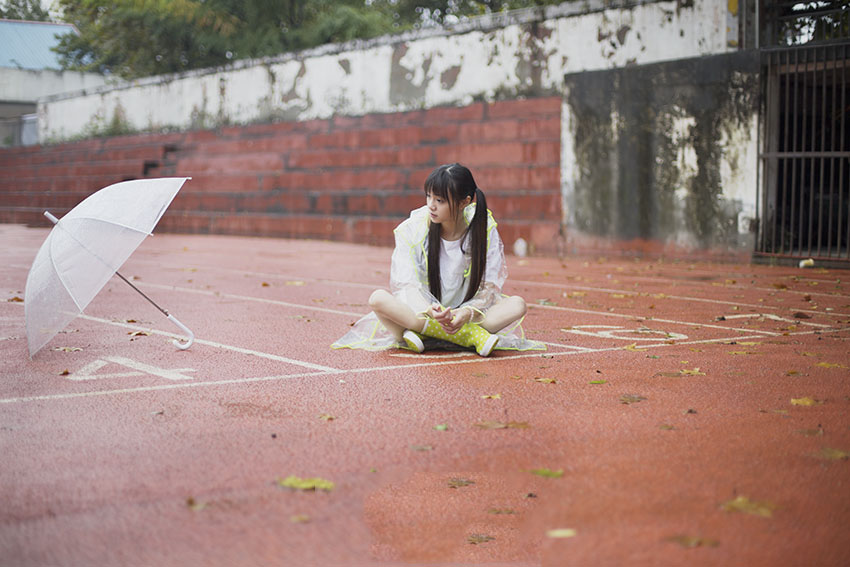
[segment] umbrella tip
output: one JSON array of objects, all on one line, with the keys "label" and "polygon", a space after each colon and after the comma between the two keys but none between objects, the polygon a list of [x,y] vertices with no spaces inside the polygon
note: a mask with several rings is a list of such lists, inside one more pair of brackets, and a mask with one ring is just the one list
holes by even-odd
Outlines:
[{"label": "umbrella tip", "polygon": [[57,218],[52,214],[48,211],[44,211],[44,216],[48,218],[53,224],[57,224],[59,222]]}]

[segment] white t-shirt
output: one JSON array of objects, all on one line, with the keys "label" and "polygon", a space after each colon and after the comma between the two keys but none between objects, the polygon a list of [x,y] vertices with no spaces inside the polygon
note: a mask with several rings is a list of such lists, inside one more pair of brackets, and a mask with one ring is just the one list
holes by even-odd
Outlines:
[{"label": "white t-shirt", "polygon": [[[446,240],[441,238],[440,261],[441,299],[442,304],[449,307],[455,307],[464,302],[469,284],[469,279],[463,279],[470,262],[470,258],[463,253],[465,249],[468,253],[470,238],[468,234],[466,238],[453,241]],[[495,230],[490,239],[487,254],[487,263],[483,280],[493,282],[497,281],[503,265],[499,237]]]},{"label": "white t-shirt", "polygon": [[463,277],[467,266],[467,261],[461,247],[462,242],[466,239],[460,239],[453,241],[446,240],[441,238],[440,261],[441,301],[443,305],[454,307],[462,303],[467,291],[468,283]]}]

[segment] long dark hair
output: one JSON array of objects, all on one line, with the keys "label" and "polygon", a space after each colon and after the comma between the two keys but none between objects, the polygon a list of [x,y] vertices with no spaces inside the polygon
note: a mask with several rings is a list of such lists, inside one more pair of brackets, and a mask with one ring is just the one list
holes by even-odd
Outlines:
[{"label": "long dark hair", "polygon": [[[448,201],[451,215],[456,217],[459,204],[469,196],[475,203],[475,214],[461,236],[462,244],[470,234],[471,261],[469,287],[464,302],[472,298],[477,292],[480,286],[485,272],[487,247],[487,222],[488,212],[485,195],[477,186],[470,170],[462,165],[456,163],[439,166],[429,175],[424,184],[425,193],[434,195]],[[438,300],[442,300],[439,258],[441,243],[440,239],[441,225],[432,222],[429,229],[428,240],[428,279],[430,291]]]}]

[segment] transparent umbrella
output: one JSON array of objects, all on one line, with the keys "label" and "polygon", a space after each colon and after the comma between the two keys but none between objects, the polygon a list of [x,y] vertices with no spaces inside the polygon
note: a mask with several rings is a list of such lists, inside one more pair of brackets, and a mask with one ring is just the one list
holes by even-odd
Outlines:
[{"label": "transparent umbrella", "polygon": [[78,315],[83,311],[115,273],[155,306],[187,335],[186,342],[172,341],[181,349],[188,349],[194,340],[194,334],[184,325],[139,290],[117,271],[153,229],[182,186],[188,178],[153,178],[120,182],[104,188],[89,196],[59,220],[48,212],[44,213],[55,225],[36,255],[28,275],[25,292],[25,314],[29,352],[31,357]]}]

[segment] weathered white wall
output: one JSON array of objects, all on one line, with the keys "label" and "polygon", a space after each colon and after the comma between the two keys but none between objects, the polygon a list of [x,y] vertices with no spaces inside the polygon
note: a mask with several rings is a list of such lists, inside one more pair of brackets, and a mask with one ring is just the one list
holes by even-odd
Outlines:
[{"label": "weathered white wall", "polygon": [[722,0],[696,0],[690,7],[684,2],[612,2],[608,0],[593,0],[478,19],[444,32],[431,31],[321,48],[260,61],[240,62],[229,68],[150,78],[92,92],[45,98],[39,106],[40,137],[49,142],[97,132],[116,121],[133,130],[181,129],[256,122],[273,119],[299,120],[326,118],[336,114],[358,115],[444,105],[464,105],[476,100],[544,92],[558,92],[565,73],[610,68],[718,53],[731,49],[727,45],[727,3]]},{"label": "weathered white wall", "polygon": [[48,96],[62,93],[75,92],[74,96],[79,96],[79,91],[98,88],[106,85],[106,78],[102,75],[72,71],[36,70],[9,68],[0,68],[0,101],[27,102],[35,103],[38,99]]}]

